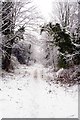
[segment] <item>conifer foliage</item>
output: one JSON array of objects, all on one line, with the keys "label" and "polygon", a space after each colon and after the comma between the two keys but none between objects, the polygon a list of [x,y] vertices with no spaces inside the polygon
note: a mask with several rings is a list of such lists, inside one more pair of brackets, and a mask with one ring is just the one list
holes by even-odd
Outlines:
[{"label": "conifer foliage", "polygon": [[[49,41],[47,42],[53,45],[53,46],[57,45],[55,46],[58,47],[59,54],[58,59],[58,66],[61,67],[65,68],[69,67],[69,64],[71,64],[69,59],[71,58],[72,56],[74,62],[75,60],[75,58],[73,56],[76,52],[77,47],[73,44],[72,39],[69,33],[67,33],[65,29],[62,29],[59,23],[54,24],[54,25],[51,23],[48,24],[44,26],[42,26],[41,30],[41,34],[43,31],[47,31],[49,35],[51,35],[53,37],[53,41]],[[76,64],[78,63],[73,63]],[[69,55],[69,58],[68,57]],[[78,62],[78,59],[77,60]]]}]

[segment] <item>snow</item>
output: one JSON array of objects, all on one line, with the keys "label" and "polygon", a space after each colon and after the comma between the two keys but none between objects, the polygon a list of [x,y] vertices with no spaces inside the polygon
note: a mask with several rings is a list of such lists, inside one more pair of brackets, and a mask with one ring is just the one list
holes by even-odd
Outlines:
[{"label": "snow", "polygon": [[79,87],[75,86],[68,88],[60,87],[60,86],[56,84],[51,84],[51,85],[46,81],[50,81],[50,79],[53,79],[51,74],[49,74],[47,68],[43,68],[45,67],[39,63],[37,63],[32,66],[27,67],[26,65],[18,65],[20,66],[16,69],[15,69],[14,73],[9,73],[3,72],[2,75],[3,77],[1,78],[0,76],[1,81],[0,79],[0,118],[4,117],[5,118],[78,118],[78,88]]},{"label": "snow", "polygon": [[64,69],[62,68],[60,69],[56,72],[56,76],[58,77]]},{"label": "snow", "polygon": [[76,46],[76,47],[80,47],[80,44],[77,44],[72,42],[72,44]]}]

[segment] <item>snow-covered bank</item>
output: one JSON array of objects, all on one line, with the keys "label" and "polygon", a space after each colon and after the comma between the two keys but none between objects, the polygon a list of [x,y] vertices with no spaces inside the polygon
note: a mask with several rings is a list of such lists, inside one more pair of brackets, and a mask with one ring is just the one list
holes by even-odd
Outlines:
[{"label": "snow-covered bank", "polygon": [[1,81],[0,79],[0,118],[4,117],[7,118],[11,117],[12,118],[78,118],[78,88],[79,87],[75,86],[69,88],[65,88],[58,86],[60,85],[52,84],[48,84],[48,78],[50,81],[50,77],[48,73],[47,74],[47,69],[45,68],[40,64],[36,64],[32,66],[30,66],[28,67],[24,65],[25,66],[20,65],[14,73],[4,73],[2,74],[3,78],[0,77]]}]

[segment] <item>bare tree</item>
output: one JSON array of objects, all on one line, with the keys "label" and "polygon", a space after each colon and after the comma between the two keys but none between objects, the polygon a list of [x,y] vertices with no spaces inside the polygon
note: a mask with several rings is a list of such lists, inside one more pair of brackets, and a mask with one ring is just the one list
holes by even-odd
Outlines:
[{"label": "bare tree", "polygon": [[[78,2],[71,2],[68,0],[66,0],[66,2],[61,0],[60,2],[54,3],[53,2],[53,6],[55,3],[56,8],[55,6],[55,11],[58,11],[56,13],[56,17],[54,16],[54,12],[52,13],[53,19],[53,21],[55,17],[56,20],[55,21],[59,23],[61,24],[59,25],[61,25],[63,29],[67,29],[65,30],[71,34],[75,33],[76,30],[78,26]],[[54,5],[53,7],[53,12],[54,10]]]},{"label": "bare tree", "polygon": [[8,71],[10,67],[11,57],[12,48],[14,41],[14,37],[13,39],[14,33],[14,25],[13,20],[14,16],[13,11],[14,5],[12,1],[4,1],[6,2],[2,2],[2,34],[4,35],[4,39],[2,39],[2,48],[3,52],[2,57],[2,69],[6,70],[7,71]]},{"label": "bare tree", "polygon": [[[4,0],[6,1],[2,2],[2,11],[1,9],[0,14],[2,14],[2,26],[1,24],[0,28],[2,28],[1,33],[2,31],[2,53],[3,51],[2,58],[2,69],[7,70],[5,71],[9,71],[11,62],[11,58],[12,48],[15,42],[16,37],[20,38],[23,37],[24,32],[25,32],[25,36],[29,35],[28,36],[33,32],[31,31],[37,30],[36,27],[38,23],[38,20],[39,16],[38,18],[37,13],[34,6],[30,0],[27,0],[27,2],[12,2],[12,0]],[[17,31],[20,30],[21,27],[22,31]],[[25,28],[25,31],[22,29]]]}]

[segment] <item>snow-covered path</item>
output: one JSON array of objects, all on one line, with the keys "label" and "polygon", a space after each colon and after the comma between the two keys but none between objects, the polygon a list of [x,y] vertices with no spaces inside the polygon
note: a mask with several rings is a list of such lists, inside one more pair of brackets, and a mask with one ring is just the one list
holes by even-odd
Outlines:
[{"label": "snow-covered path", "polygon": [[67,88],[60,87],[59,85],[54,84],[50,85],[46,80],[50,80],[50,77],[46,71],[48,71],[43,66],[39,64],[35,64],[34,66],[27,67],[24,65],[25,66],[20,65],[18,70],[17,68],[16,72],[15,70],[15,74],[11,73],[7,74],[8,73],[3,74],[3,79],[0,80],[0,118],[4,117],[7,118],[46,118],[78,118],[78,94],[77,90],[78,90],[77,86],[71,87],[67,89]]}]

